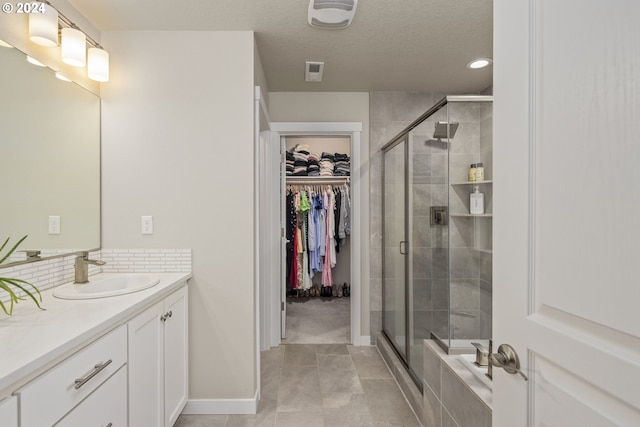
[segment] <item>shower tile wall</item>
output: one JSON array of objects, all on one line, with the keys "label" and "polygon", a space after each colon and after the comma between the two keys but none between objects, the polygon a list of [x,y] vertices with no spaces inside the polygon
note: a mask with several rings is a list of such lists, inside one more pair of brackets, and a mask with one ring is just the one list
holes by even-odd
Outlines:
[{"label": "shower tile wall", "polygon": [[[429,223],[429,206],[446,204],[448,185],[446,174],[447,160],[450,164],[450,182],[467,181],[469,164],[483,161],[486,179],[492,179],[492,121],[491,106],[483,104],[457,105],[451,120],[461,122],[447,157],[445,145],[426,137],[433,134],[434,121],[447,119],[444,109],[414,130],[412,193],[414,199],[413,220],[413,301],[415,318],[414,339],[429,338],[431,331],[444,338],[448,337],[450,296],[453,314],[451,318],[453,338],[489,338],[491,329],[491,254],[474,249],[475,236],[473,222],[483,219],[458,218],[450,222],[452,284],[450,294],[447,282],[449,244],[447,227],[432,227]],[[382,156],[381,147],[445,95],[438,93],[394,92],[371,92],[370,97],[370,225],[371,229],[370,292],[370,321],[372,342],[382,329],[382,198]],[[469,187],[461,186],[450,194],[451,211],[468,212]],[[487,212],[491,212],[491,188],[483,188]]]},{"label": "shower tile wall", "polygon": [[[491,337],[492,255],[481,247],[485,242],[481,242],[480,230],[490,230],[486,233],[490,236],[491,218],[453,217],[450,223],[450,246],[449,250],[450,274],[450,327],[451,339],[487,339]],[[485,180],[492,180],[492,112],[490,103],[449,103],[449,115],[451,121],[460,123],[456,134],[450,144],[450,182],[467,182],[469,165],[473,163],[482,162],[485,169]],[[474,189],[470,184],[460,186],[451,186],[449,191],[450,213],[469,213],[469,193]],[[485,212],[492,213],[492,185],[482,185],[481,190],[485,195]],[[446,338],[447,334],[438,336]]]},{"label": "shower tile wall", "polygon": [[[381,147],[432,106],[444,94],[417,92],[371,92],[370,97],[370,207],[370,227],[371,231],[370,254],[370,335],[373,342],[382,329],[382,219],[383,213],[381,196],[383,189],[382,169],[383,159]],[[416,298],[415,303],[419,304],[418,299],[423,300],[428,299],[428,293],[424,287],[423,298]]]}]

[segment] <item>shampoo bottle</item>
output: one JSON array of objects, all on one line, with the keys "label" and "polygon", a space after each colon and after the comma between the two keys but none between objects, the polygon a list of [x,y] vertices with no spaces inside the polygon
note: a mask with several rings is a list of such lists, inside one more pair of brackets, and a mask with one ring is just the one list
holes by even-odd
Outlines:
[{"label": "shampoo bottle", "polygon": [[470,195],[470,213],[473,215],[477,215],[484,214],[484,194],[479,192],[479,186],[474,186],[474,191]]}]

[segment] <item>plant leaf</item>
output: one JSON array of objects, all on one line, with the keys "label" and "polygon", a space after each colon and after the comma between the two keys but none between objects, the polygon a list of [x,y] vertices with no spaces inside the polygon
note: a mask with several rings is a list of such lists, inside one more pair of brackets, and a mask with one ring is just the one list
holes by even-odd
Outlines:
[{"label": "plant leaf", "polygon": [[8,242],[10,238],[8,237],[0,247],[0,252],[2,251]]},{"label": "plant leaf", "polygon": [[[43,309],[38,301],[31,292],[26,289],[17,282],[15,281],[20,279],[12,279],[2,278],[1,280],[14,286],[20,289],[26,293],[34,302],[38,307],[38,308]],[[21,280],[19,281],[22,282],[26,283],[30,285],[35,289],[37,290],[38,289],[34,286],[28,283]],[[40,299],[42,302],[42,298],[39,291],[38,290],[39,297],[40,295]]]},{"label": "plant leaf", "polygon": [[[13,282],[22,283],[30,286],[38,295],[40,299],[41,302],[42,300],[42,296],[38,288],[34,285],[24,280],[15,278],[8,278],[10,279],[4,278],[0,278],[0,281],[3,280],[7,281],[12,284],[19,287],[24,290],[23,288],[16,284],[11,282]],[[25,292],[29,292],[27,291],[25,290]]]},{"label": "plant leaf", "polygon": [[[4,256],[0,259],[0,264],[4,262],[17,248],[28,236],[29,235],[26,235],[20,239]],[[7,239],[0,250],[5,246],[9,239],[8,237]]]}]

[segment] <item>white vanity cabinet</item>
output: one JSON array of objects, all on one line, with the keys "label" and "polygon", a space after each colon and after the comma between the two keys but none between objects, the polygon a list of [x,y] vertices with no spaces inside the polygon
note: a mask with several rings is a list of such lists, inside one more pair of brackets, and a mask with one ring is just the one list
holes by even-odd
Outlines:
[{"label": "white vanity cabinet", "polygon": [[18,417],[17,398],[14,396],[10,396],[0,401],[0,424],[5,427],[18,427]]},{"label": "white vanity cabinet", "polygon": [[[127,363],[127,327],[122,325],[61,362],[23,387],[15,393],[19,398],[20,427],[38,427],[55,425],[64,417],[76,411],[90,412],[90,406],[83,410],[84,403],[91,402],[91,395],[99,390],[104,405],[115,406],[118,399],[127,394],[126,383],[111,382],[111,377]],[[76,425],[107,425],[110,421],[102,419],[97,415],[81,418],[88,422]],[[123,407],[126,412],[126,399]],[[113,427],[118,426],[113,422]]]},{"label": "white vanity cabinet", "polygon": [[110,378],[60,421],[54,427],[75,427],[84,426],[107,427],[127,427],[127,369],[124,365],[119,371]]},{"label": "white vanity cabinet", "polygon": [[184,286],[132,319],[128,323],[129,412],[129,425],[139,427],[168,427],[173,426],[187,401],[188,385],[188,359],[187,304],[188,300],[187,287]]}]

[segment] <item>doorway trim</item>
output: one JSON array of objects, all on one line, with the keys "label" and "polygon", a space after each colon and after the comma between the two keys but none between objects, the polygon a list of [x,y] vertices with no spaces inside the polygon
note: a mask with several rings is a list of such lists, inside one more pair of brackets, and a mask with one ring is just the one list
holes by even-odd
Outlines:
[{"label": "doorway trim", "polygon": [[[279,142],[281,136],[350,136],[351,142],[351,218],[362,219],[363,213],[361,202],[361,182],[360,165],[362,122],[271,122],[272,139],[276,134]],[[362,258],[361,241],[361,225],[359,220],[351,222],[351,270],[350,274],[351,282],[350,312],[351,316],[351,343],[355,346],[370,345],[369,337],[361,336],[361,314],[362,310],[361,273]],[[271,336],[280,336],[281,322],[271,321]],[[280,295],[282,283],[271,283],[271,286],[277,288],[270,290],[269,294],[274,295],[276,291]],[[272,308],[280,312],[281,301],[279,297],[277,306]],[[272,346],[276,346],[280,344],[271,342]],[[279,173],[278,177],[271,177],[280,181]]]}]

